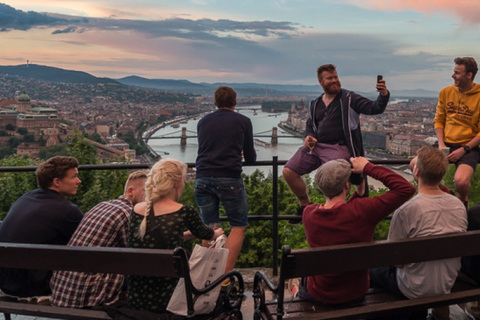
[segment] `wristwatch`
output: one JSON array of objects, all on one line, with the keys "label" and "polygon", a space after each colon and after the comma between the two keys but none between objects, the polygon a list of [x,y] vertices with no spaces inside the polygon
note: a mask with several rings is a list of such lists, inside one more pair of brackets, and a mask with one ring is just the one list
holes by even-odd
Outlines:
[{"label": "wristwatch", "polygon": [[462,146],[466,153],[467,153],[471,150],[469,146],[468,145],[464,145]]}]

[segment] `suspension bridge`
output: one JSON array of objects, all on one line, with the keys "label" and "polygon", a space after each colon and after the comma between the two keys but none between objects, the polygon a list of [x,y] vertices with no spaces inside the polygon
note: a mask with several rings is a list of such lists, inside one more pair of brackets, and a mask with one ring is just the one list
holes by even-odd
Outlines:
[{"label": "suspension bridge", "polygon": [[[182,127],[180,130],[163,135],[156,136],[152,136],[148,137],[148,140],[153,139],[180,139],[180,145],[186,145],[187,139],[192,138],[197,138],[197,133],[193,131],[189,130],[188,131],[186,127]],[[278,128],[273,126],[272,131],[268,130],[262,132],[254,133],[254,139],[259,138],[270,138],[271,145],[278,145],[278,138],[298,138],[297,136],[291,135],[278,135]]]}]

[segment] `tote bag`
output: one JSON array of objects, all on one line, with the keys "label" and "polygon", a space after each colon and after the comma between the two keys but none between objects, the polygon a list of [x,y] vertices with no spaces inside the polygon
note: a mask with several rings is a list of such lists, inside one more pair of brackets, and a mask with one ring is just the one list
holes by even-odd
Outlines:
[{"label": "tote bag", "polygon": [[[197,288],[203,288],[224,274],[228,253],[228,249],[222,248],[226,241],[226,236],[222,235],[216,239],[216,242],[209,248],[196,244],[189,260],[190,275],[193,285]],[[186,316],[188,311],[186,297],[184,280],[182,277],[178,282],[176,287],[167,306],[167,310],[177,315]],[[219,285],[207,293],[198,297],[194,304],[194,315],[205,314],[211,313],[214,309],[220,292],[221,286]]]}]

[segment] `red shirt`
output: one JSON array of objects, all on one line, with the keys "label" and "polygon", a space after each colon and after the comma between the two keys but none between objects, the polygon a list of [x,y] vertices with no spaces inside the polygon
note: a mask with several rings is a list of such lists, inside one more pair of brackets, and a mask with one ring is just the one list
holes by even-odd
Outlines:
[{"label": "red shirt", "polygon": [[[382,182],[390,190],[382,195],[370,198],[362,198],[356,193],[345,203],[326,210],[320,205],[310,205],[305,208],[303,216],[304,225],[307,241],[311,247],[320,247],[341,244],[368,242],[373,241],[373,235],[376,224],[382,220],[409,199],[416,191],[414,187],[402,177],[386,167],[378,166],[368,163],[364,169],[364,173]],[[369,290],[369,277],[368,270],[358,270],[344,273],[310,276],[307,281],[307,290],[311,296],[322,303],[331,304],[347,303],[360,298]]]}]

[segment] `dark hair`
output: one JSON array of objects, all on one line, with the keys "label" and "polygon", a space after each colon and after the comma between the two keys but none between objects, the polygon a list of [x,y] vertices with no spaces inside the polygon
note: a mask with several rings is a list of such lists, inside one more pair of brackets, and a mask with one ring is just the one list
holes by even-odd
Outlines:
[{"label": "dark hair", "polygon": [[37,183],[40,188],[49,188],[52,186],[54,178],[63,179],[67,174],[68,170],[74,168],[78,168],[79,164],[76,158],[72,157],[62,156],[55,156],[42,163],[37,167],[36,171]]},{"label": "dark hair", "polygon": [[329,72],[336,71],[336,66],[332,64],[324,64],[326,65],[321,65],[321,66],[317,68],[317,77],[319,81],[322,79],[322,73],[325,71]]},{"label": "dark hair", "polygon": [[454,59],[455,64],[460,65],[464,65],[467,73],[472,73],[472,80],[474,79],[476,74],[478,70],[478,67],[476,62],[474,58],[472,57],[458,57]]},{"label": "dark hair", "polygon": [[215,105],[219,108],[231,108],[235,106],[236,104],[236,92],[231,88],[227,86],[221,86],[216,89],[214,96],[214,101]]}]

